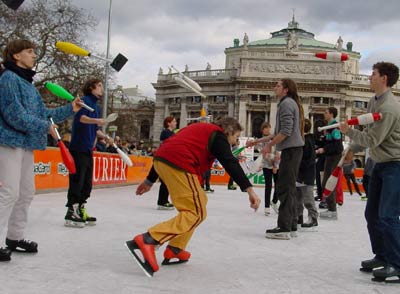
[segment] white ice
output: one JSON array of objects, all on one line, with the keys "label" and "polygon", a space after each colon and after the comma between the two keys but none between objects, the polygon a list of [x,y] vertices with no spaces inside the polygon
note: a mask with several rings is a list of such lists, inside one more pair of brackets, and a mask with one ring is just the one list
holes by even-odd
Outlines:
[{"label": "white ice", "polygon": [[[255,213],[249,206],[247,194],[239,191],[230,191],[224,186],[213,186],[215,192],[209,195],[207,219],[198,228],[187,248],[193,255],[188,263],[171,266],[161,266],[152,279],[148,278],[136,264],[124,245],[126,241],[143,232],[152,225],[175,216],[176,211],[156,211],[158,188],[157,184],[144,196],[134,196],[136,186],[129,186],[94,190],[87,204],[88,212],[98,218],[97,226],[80,229],[64,227],[66,192],[37,195],[32,203],[26,237],[39,243],[39,253],[34,255],[13,253],[11,262],[0,262],[0,294],[39,293],[115,294],[124,293],[309,293],[400,293],[400,285],[371,283],[371,275],[359,271],[360,261],[372,257],[363,211],[366,203],[357,196],[351,196],[346,193],[344,206],[338,208],[339,221],[320,220],[318,232],[298,232],[299,237],[288,240],[273,240],[265,238],[265,229],[276,227],[276,215],[273,211],[270,216],[264,216],[263,206]],[[164,246],[156,253],[160,264]],[[257,193],[263,199],[263,188],[256,188]]]}]

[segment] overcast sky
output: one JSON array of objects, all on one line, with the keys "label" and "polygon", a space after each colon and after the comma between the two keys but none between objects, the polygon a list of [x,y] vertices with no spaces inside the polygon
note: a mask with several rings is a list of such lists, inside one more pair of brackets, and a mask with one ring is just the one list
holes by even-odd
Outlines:
[{"label": "overcast sky", "polygon": [[[251,41],[269,38],[271,32],[285,28],[292,17],[293,9],[301,28],[313,33],[316,39],[335,44],[340,34],[345,44],[350,41],[353,43],[353,50],[361,53],[361,72],[368,74],[373,63],[384,60],[393,62],[400,66],[400,16],[400,0],[375,1],[369,0],[301,0],[185,0],[112,0],[112,14],[110,52],[114,56],[120,52],[130,60],[116,76],[117,83],[126,87],[135,87],[137,84],[144,94],[154,97],[155,91],[150,83],[157,81],[157,74],[160,67],[167,71],[167,66],[173,65],[182,70],[187,63],[190,70],[204,70],[208,61],[212,65],[212,69],[224,68],[225,58],[224,49],[233,46],[233,38],[239,38],[241,45],[245,31]],[[97,29],[89,38],[96,44],[98,52],[106,52],[106,47],[109,0],[73,0],[74,4],[89,11],[99,22]]]}]

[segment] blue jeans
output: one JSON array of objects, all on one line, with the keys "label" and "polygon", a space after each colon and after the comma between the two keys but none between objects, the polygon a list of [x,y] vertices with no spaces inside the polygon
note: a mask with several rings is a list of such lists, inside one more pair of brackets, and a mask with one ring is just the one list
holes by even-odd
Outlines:
[{"label": "blue jeans", "polygon": [[386,163],[377,163],[370,179],[368,195],[368,199],[365,211],[365,215],[373,253],[379,258],[394,266],[395,268],[400,269],[400,162],[388,162]]}]

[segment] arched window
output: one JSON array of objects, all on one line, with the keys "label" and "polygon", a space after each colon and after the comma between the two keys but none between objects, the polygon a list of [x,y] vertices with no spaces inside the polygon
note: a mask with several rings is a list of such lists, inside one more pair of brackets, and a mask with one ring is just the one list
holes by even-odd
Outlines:
[{"label": "arched window", "polygon": [[148,120],[142,120],[140,126],[140,138],[143,139],[149,139],[150,137],[150,121]]},{"label": "arched window", "polygon": [[261,125],[264,121],[264,117],[258,115],[254,117],[252,123],[252,137],[254,137],[258,138],[262,137],[262,133],[260,129],[261,127]]}]

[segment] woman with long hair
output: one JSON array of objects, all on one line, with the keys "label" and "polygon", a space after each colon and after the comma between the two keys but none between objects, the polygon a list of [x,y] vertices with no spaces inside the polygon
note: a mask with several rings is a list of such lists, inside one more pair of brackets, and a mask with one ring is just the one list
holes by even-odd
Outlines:
[{"label": "woman with long hair", "polygon": [[266,231],[266,237],[274,239],[290,239],[290,236],[295,237],[297,233],[296,192],[296,181],[300,164],[302,158],[304,141],[304,112],[297,91],[296,83],[290,79],[283,79],[278,81],[274,89],[276,96],[279,100],[276,118],[275,132],[275,136],[264,148],[263,153],[271,153],[271,148],[276,145],[276,150],[281,151],[281,159],[279,167],[279,175],[276,187],[276,194],[280,202],[277,227]]}]

